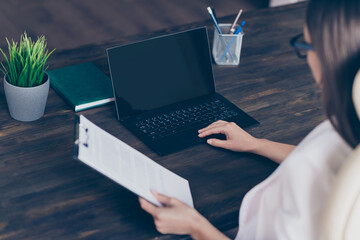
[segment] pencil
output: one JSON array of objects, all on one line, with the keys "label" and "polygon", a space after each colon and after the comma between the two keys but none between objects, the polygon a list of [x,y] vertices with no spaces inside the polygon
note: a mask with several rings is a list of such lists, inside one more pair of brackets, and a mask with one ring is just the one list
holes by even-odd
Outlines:
[{"label": "pencil", "polygon": [[235,26],[238,21],[238,20],[241,15],[243,10],[241,9],[240,9],[232,25],[230,29],[230,33],[234,33],[235,31]]}]

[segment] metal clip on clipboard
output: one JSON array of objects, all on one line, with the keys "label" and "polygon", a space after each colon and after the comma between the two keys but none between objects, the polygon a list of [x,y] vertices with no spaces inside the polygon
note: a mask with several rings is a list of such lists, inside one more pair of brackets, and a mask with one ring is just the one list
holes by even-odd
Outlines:
[{"label": "metal clip on clipboard", "polygon": [[[74,128],[75,132],[74,137],[75,135],[74,144],[74,158],[77,159],[78,157],[79,149],[79,145],[81,144],[86,147],[89,147],[88,141],[89,139],[88,128],[84,125],[86,124],[80,123],[80,117],[76,115],[75,118],[75,126]],[[85,141],[80,141],[80,136],[79,136],[81,128],[85,130],[86,137]]]}]

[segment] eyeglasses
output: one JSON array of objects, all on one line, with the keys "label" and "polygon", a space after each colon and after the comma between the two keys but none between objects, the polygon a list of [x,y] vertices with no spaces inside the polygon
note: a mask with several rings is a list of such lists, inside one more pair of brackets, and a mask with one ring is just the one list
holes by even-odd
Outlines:
[{"label": "eyeglasses", "polygon": [[294,47],[296,53],[299,58],[305,58],[307,57],[307,53],[309,50],[313,50],[313,47],[305,41],[303,33],[297,35],[290,40],[290,44]]}]

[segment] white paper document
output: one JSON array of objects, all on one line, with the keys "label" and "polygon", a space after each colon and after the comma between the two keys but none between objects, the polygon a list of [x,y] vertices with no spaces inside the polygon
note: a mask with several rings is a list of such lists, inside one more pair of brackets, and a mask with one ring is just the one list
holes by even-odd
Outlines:
[{"label": "white paper document", "polygon": [[76,143],[78,148],[77,158],[84,163],[136,194],[156,205],[162,206],[153,195],[150,190],[154,190],[167,196],[176,198],[193,208],[193,202],[188,181],[163,167],[146,156],[110,134],[103,130],[81,115],[78,130],[78,139]]}]

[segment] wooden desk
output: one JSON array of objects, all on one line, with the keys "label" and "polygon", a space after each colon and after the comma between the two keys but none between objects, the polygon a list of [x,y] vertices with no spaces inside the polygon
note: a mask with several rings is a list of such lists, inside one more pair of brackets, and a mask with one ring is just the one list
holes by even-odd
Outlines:
[{"label": "wooden desk", "polygon": [[[151,217],[140,209],[136,196],[90,168],[72,159],[74,113],[63,100],[51,88],[44,117],[37,121],[29,123],[16,122],[9,115],[2,86],[0,96],[0,239],[150,239],[160,236],[160,239],[177,239],[182,237],[170,235],[161,235],[155,229]],[[226,67],[214,66],[217,90],[231,101],[257,119],[261,124],[248,130],[253,136],[296,144],[314,127],[324,119],[321,108],[321,102],[309,69],[305,61],[298,59],[289,43],[289,38],[302,31],[306,4],[300,4],[279,8],[261,10],[242,14],[246,23],[240,66],[236,67]],[[238,212],[242,199],[246,192],[273,172],[277,165],[261,157],[245,153],[237,153],[213,148],[204,144],[164,157],[159,157],[127,130],[117,121],[114,104],[80,112],[106,130],[169,169],[189,180],[196,208],[218,228],[225,230],[236,227],[238,223]],[[205,25],[209,26],[210,38],[213,39],[213,26],[209,21],[145,35],[135,36],[59,52],[53,55],[49,61],[50,69],[93,60],[104,72],[108,73],[105,48],[167,33]],[[233,22],[234,16],[220,19],[220,22]]]}]

